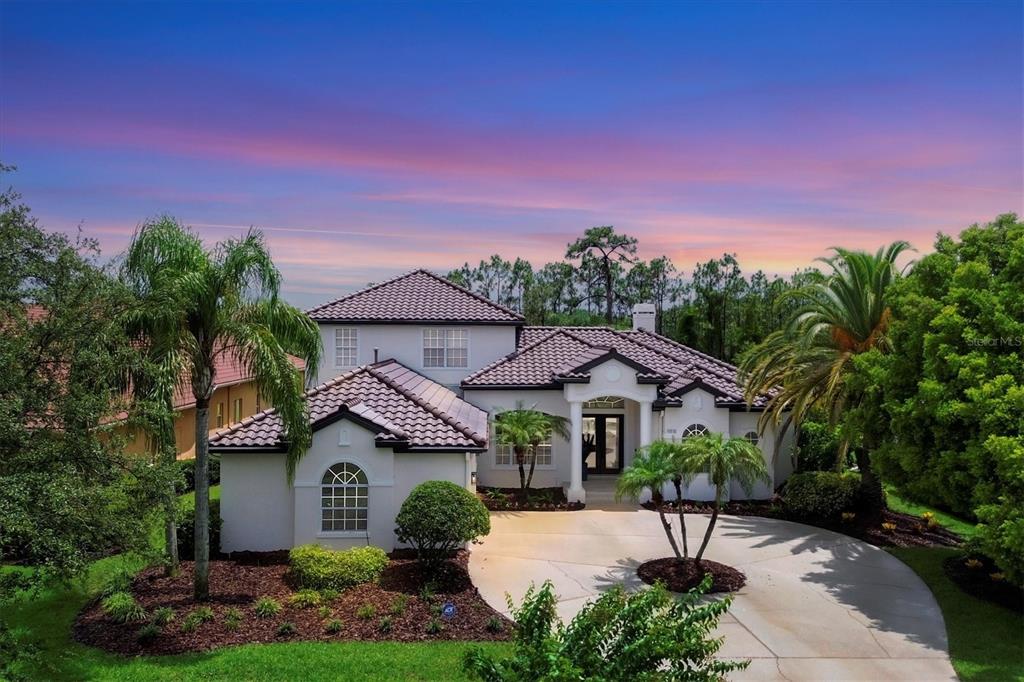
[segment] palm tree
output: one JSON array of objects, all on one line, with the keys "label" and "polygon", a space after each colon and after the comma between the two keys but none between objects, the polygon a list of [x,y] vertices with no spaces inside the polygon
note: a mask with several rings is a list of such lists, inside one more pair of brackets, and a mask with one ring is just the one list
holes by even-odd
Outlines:
[{"label": "palm tree", "polygon": [[[677,559],[682,559],[670,522],[664,512],[663,504],[664,500],[662,490],[677,474],[677,464],[675,444],[659,440],[637,451],[632,464],[624,469],[618,479],[615,498],[619,500],[626,496],[638,500],[645,490],[650,489],[653,503],[656,506],[663,529]],[[685,524],[681,529],[685,540]]]},{"label": "palm tree", "polygon": [[320,357],[319,328],[305,313],[279,299],[281,277],[270,256],[261,232],[251,230],[240,239],[227,239],[208,252],[197,235],[167,216],[145,224],[135,233],[122,268],[123,277],[141,297],[133,323],[146,329],[156,357],[178,353],[189,377],[196,408],[195,459],[195,562],[194,597],[206,601],[209,591],[209,403],[216,387],[215,362],[220,354],[231,354],[249,371],[260,393],[269,399],[282,419],[287,435],[286,471],[290,482],[298,460],[308,448],[312,438],[304,400],[303,381],[294,368],[288,354],[302,356],[312,376]]},{"label": "palm tree", "polygon": [[749,496],[758,481],[770,483],[770,478],[761,450],[744,437],[725,438],[720,432],[688,438],[680,444],[677,456],[678,465],[691,476],[701,473],[708,474],[710,482],[716,489],[712,515],[701,545],[694,559],[699,565],[715,527],[726,488],[735,479]]},{"label": "palm tree", "polygon": [[[746,398],[750,404],[760,395],[771,396],[758,424],[762,433],[770,424],[776,428],[776,452],[787,429],[799,426],[812,410],[819,409],[827,413],[832,427],[839,421],[845,409],[858,399],[848,388],[846,379],[857,355],[874,350],[886,352],[891,350],[888,332],[891,313],[886,297],[887,288],[900,273],[894,261],[911,246],[903,241],[897,241],[873,254],[834,247],[835,256],[820,259],[832,269],[828,279],[785,293],[779,303],[794,300],[800,304],[784,327],[768,336],[744,356],[740,370],[745,379]],[[881,483],[874,473],[870,459],[871,443],[857,449],[857,461],[862,477],[861,496],[867,511],[879,515],[885,503]],[[844,461],[850,442],[846,435],[837,455],[837,466]]]},{"label": "palm tree", "polygon": [[[536,462],[536,453],[539,446],[551,437],[552,433],[557,433],[565,439],[569,438],[567,420],[532,409],[524,407],[523,402],[518,402],[515,409],[500,412],[495,420],[496,442],[511,446],[518,466],[521,490],[526,491],[532,483]],[[532,452],[528,477],[525,468],[526,458]]]}]

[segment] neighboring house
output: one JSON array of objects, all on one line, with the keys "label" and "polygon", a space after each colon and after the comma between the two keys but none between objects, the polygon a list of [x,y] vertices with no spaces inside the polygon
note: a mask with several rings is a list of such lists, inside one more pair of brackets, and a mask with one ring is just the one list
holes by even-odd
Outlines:
[{"label": "neighboring house", "polygon": [[[251,374],[235,355],[227,353],[217,355],[214,367],[215,390],[211,398],[209,412],[209,432],[212,436],[215,432],[271,407],[260,394]],[[190,459],[195,457],[195,422],[196,416],[195,401],[188,376],[183,376],[181,382],[176,388],[173,400],[175,441],[179,459]],[[125,452],[133,454],[144,454],[149,452],[147,437],[141,430],[124,425],[115,427],[115,432],[126,437]],[[291,357],[298,373],[304,371],[306,365],[300,358]],[[122,420],[126,415],[118,415]]]},{"label": "neighboring house", "polygon": [[[774,481],[755,490],[755,497],[766,497],[790,474],[789,439],[775,452],[774,433],[756,433],[761,398],[748,411],[734,367],[654,333],[654,306],[640,305],[634,312],[634,329],[622,331],[598,327],[530,327],[520,315],[424,270],[416,270],[311,310],[309,314],[319,323],[325,349],[317,378],[318,386],[308,392],[314,444],[299,463],[293,484],[286,482],[283,434],[279,417],[271,409],[215,434],[210,448],[222,456],[222,547],[224,551],[281,549],[312,541],[339,547],[368,544],[394,548],[394,517],[411,488],[424,480],[444,479],[465,487],[518,485],[517,469],[510,447],[494,441],[490,418],[520,404],[568,419],[572,434],[568,442],[557,438],[539,448],[534,486],[563,486],[570,500],[586,501],[586,476],[613,476],[631,463],[635,450],[658,438],[679,439],[710,431],[749,438],[762,449]],[[707,500],[713,493],[704,476],[689,485],[687,497]]]}]

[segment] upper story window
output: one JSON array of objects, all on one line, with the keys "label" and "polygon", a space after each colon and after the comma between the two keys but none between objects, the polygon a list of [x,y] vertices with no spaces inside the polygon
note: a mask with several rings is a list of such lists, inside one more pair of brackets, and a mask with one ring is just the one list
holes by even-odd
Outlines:
[{"label": "upper story window", "polygon": [[335,328],[335,367],[351,367],[358,364],[358,330],[355,328]]},{"label": "upper story window", "polygon": [[433,368],[447,367],[454,368],[466,368],[468,364],[468,329],[427,328],[423,332],[423,361],[424,367]]},{"label": "upper story window", "polygon": [[236,423],[242,420],[243,416],[243,398],[238,398],[233,401],[232,418],[232,423]]},{"label": "upper story window", "polygon": [[224,402],[218,402],[216,408],[216,427],[221,429],[224,425]]}]

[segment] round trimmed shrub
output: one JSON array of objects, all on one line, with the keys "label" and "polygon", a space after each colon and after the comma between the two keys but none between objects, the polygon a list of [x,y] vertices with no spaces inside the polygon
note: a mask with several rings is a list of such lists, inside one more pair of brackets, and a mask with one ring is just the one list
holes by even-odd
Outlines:
[{"label": "round trimmed shrub", "polygon": [[858,474],[820,471],[814,471],[794,474],[787,480],[783,499],[785,506],[795,517],[820,520],[837,520],[843,512],[853,510],[856,505],[860,478]]},{"label": "round trimmed shrub", "polygon": [[451,551],[490,532],[489,513],[481,501],[471,492],[449,481],[427,481],[416,486],[404,502],[396,519],[396,534],[400,542],[411,544],[417,551],[419,559],[428,573],[435,573],[447,558]]},{"label": "round trimmed shrub", "polygon": [[369,546],[360,547],[339,551],[331,550],[316,544],[294,547],[289,553],[289,562],[293,576],[302,588],[318,590],[342,590],[359,584],[377,581],[389,562],[387,555],[381,548]]}]

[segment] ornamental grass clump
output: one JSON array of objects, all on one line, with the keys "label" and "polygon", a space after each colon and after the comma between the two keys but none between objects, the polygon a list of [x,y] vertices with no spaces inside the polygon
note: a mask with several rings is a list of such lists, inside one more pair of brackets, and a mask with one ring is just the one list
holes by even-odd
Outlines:
[{"label": "ornamental grass clump", "polygon": [[289,553],[289,562],[292,574],[299,585],[310,590],[337,591],[343,590],[359,584],[377,582],[390,561],[383,549],[370,546],[354,548],[341,551],[331,550],[316,544],[294,547]]},{"label": "ornamental grass clump", "polygon": [[453,550],[490,533],[489,513],[483,503],[469,491],[449,481],[427,481],[416,486],[403,503],[396,519],[397,525],[396,534],[400,542],[410,544],[416,549],[418,559],[425,573],[429,576],[436,575]]},{"label": "ornamental grass clump", "polygon": [[321,594],[315,590],[309,589],[303,589],[289,597],[288,602],[289,606],[299,609],[303,609],[315,607],[320,605],[322,601]]},{"label": "ornamental grass clump", "polygon": [[710,576],[697,589],[676,598],[659,586],[631,593],[616,587],[590,602],[565,626],[559,622],[553,585],[547,580],[538,590],[531,586],[519,607],[509,604],[517,626],[513,629],[513,648],[509,657],[476,646],[467,651],[463,660],[463,670],[473,678],[489,681],[552,680],[723,680],[729,672],[746,668],[750,661],[735,662],[715,658],[723,641],[709,636],[731,603],[729,598],[702,603],[701,597],[711,586]]},{"label": "ornamental grass clump", "polygon": [[262,618],[270,618],[276,616],[281,612],[282,608],[281,604],[273,598],[267,597],[263,597],[257,601],[254,610],[257,617]]},{"label": "ornamental grass clump", "polygon": [[102,608],[105,613],[115,621],[119,623],[135,622],[145,620],[146,614],[144,609],[135,599],[132,595],[126,592],[115,592],[102,600]]}]

